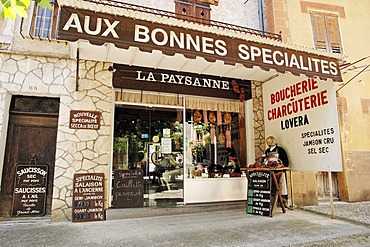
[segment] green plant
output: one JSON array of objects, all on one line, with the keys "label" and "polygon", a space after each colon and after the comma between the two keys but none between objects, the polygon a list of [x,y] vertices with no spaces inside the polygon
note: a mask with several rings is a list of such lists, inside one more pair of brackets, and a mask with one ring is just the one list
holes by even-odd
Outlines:
[{"label": "green plant", "polygon": [[183,140],[184,142],[183,135],[183,125],[177,121],[173,124],[173,125],[171,133],[171,137],[173,140],[175,147],[176,150],[178,150],[182,148],[183,146]]},{"label": "green plant", "polygon": [[[27,13],[27,9],[30,5],[31,0],[1,0],[1,10],[2,18],[7,18],[7,17],[13,20],[18,16],[25,18],[27,18],[28,14]],[[52,8],[51,3],[50,5],[50,0],[36,0],[36,1],[40,7],[46,8],[45,7],[51,10]]]},{"label": "green plant", "polygon": [[126,154],[127,150],[127,138],[123,137],[118,137],[114,139],[114,143],[113,148],[114,153],[119,154]]}]

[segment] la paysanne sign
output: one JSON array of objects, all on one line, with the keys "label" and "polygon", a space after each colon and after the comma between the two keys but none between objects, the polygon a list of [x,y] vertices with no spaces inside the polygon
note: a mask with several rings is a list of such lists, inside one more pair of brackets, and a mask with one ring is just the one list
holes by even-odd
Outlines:
[{"label": "la paysanne sign", "polygon": [[284,72],[288,71],[296,75],[305,74],[308,76],[318,76],[323,79],[331,78],[335,81],[341,81],[341,77],[337,59],[306,52],[299,51],[282,46],[276,46],[225,36],[197,31],[175,26],[169,26],[163,24],[134,19],[128,17],[111,15],[62,6],[58,34],[58,39],[73,41],[80,39],[89,40],[91,43],[101,45],[108,42],[114,44],[118,47],[127,49],[131,46],[138,47],[144,51],[161,50],[164,54],[171,55],[178,53],[190,58],[194,58],[199,55],[209,61],[221,60],[228,64],[233,64],[240,63],[249,68],[253,68],[253,66],[258,66],[265,70],[274,69],[280,72]]}]

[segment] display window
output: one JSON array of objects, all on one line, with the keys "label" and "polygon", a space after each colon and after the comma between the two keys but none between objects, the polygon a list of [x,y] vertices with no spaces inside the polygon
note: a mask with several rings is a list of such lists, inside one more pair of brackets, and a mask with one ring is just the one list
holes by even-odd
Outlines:
[{"label": "display window", "polygon": [[188,178],[206,178],[237,177],[241,176],[240,168],[245,159],[245,144],[241,141],[240,134],[240,130],[244,129],[244,125],[241,121],[242,119],[237,112],[222,112],[217,110],[191,109],[187,109],[185,127],[187,132],[186,139],[187,150],[188,150],[186,162],[188,165]]},{"label": "display window", "polygon": [[[196,185],[198,193],[201,188],[212,191],[217,187],[217,183],[229,185],[226,180],[233,180],[243,176],[239,168],[245,164],[246,157],[244,104],[236,100],[230,100],[169,94],[148,93],[133,91],[123,93],[117,90],[114,124],[114,129],[112,177],[112,207],[127,207],[166,206],[183,204],[187,203],[186,195],[188,194],[189,203],[193,202],[192,196],[195,192],[191,181],[196,181],[204,184]],[[124,177],[114,176],[123,171],[142,171],[142,177],[136,177],[123,183]],[[142,197],[143,201],[133,205],[134,198],[129,199],[130,195],[134,196],[138,195]],[[216,191],[215,196],[226,192]],[[215,184],[206,184],[212,180]],[[126,178],[132,176],[125,173]],[[216,199],[222,201],[223,197]],[[209,201],[214,201],[211,197]],[[230,184],[231,188],[235,185]],[[237,186],[234,190],[238,190]]]}]

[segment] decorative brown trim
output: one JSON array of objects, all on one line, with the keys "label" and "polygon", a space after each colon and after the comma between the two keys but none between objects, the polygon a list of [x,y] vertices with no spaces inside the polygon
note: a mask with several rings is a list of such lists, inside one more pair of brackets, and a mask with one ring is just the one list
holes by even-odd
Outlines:
[{"label": "decorative brown trim", "polygon": [[265,10],[266,8],[266,25],[269,31],[281,34],[283,41],[290,42],[291,40],[291,35],[290,31],[288,13],[286,0],[268,0],[270,1],[266,1]]},{"label": "decorative brown trim", "polygon": [[263,70],[268,71],[272,69],[282,73],[290,72],[295,75],[299,75],[303,74],[309,77],[317,76],[324,80],[330,78],[336,81],[342,81],[340,72],[338,59],[312,53],[300,51],[282,46],[275,46],[271,44],[262,44],[258,42],[227,36],[187,29],[180,27],[129,18],[124,16],[116,16],[68,7],[62,7],[60,17],[58,35],[58,39],[70,41],[76,41],[80,39],[88,40],[91,44],[100,45],[111,43],[122,49],[127,49],[130,47],[137,47],[144,52],[151,52],[154,50],[158,50],[167,55],[172,56],[177,53],[181,54],[188,58],[193,59],[198,56],[210,62],[214,62],[217,60],[223,61],[225,64],[234,65],[238,63],[242,64],[247,68],[252,68],[257,66]]},{"label": "decorative brown trim", "polygon": [[346,98],[342,97],[337,97],[337,106],[340,111],[344,113],[348,113],[348,107]]},{"label": "decorative brown trim", "polygon": [[305,1],[301,1],[301,12],[303,13],[307,13],[312,9],[338,13],[339,17],[344,19],[346,18],[345,11],[344,7],[342,6],[326,4],[321,3],[317,3]]}]

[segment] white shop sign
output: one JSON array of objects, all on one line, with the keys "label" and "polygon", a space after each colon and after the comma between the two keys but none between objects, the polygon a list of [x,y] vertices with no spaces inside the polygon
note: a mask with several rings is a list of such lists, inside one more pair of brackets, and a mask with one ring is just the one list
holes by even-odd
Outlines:
[{"label": "white shop sign", "polygon": [[342,171],[339,130],[334,83],[330,81],[322,81],[317,78],[297,77],[286,73],[263,84],[263,97],[265,124],[265,131],[266,137],[272,135],[278,139],[279,145],[285,148],[288,154],[292,170],[309,171]]},{"label": "white shop sign", "polygon": [[172,139],[170,138],[162,138],[161,141],[161,152],[164,154],[171,154],[172,152]]}]

